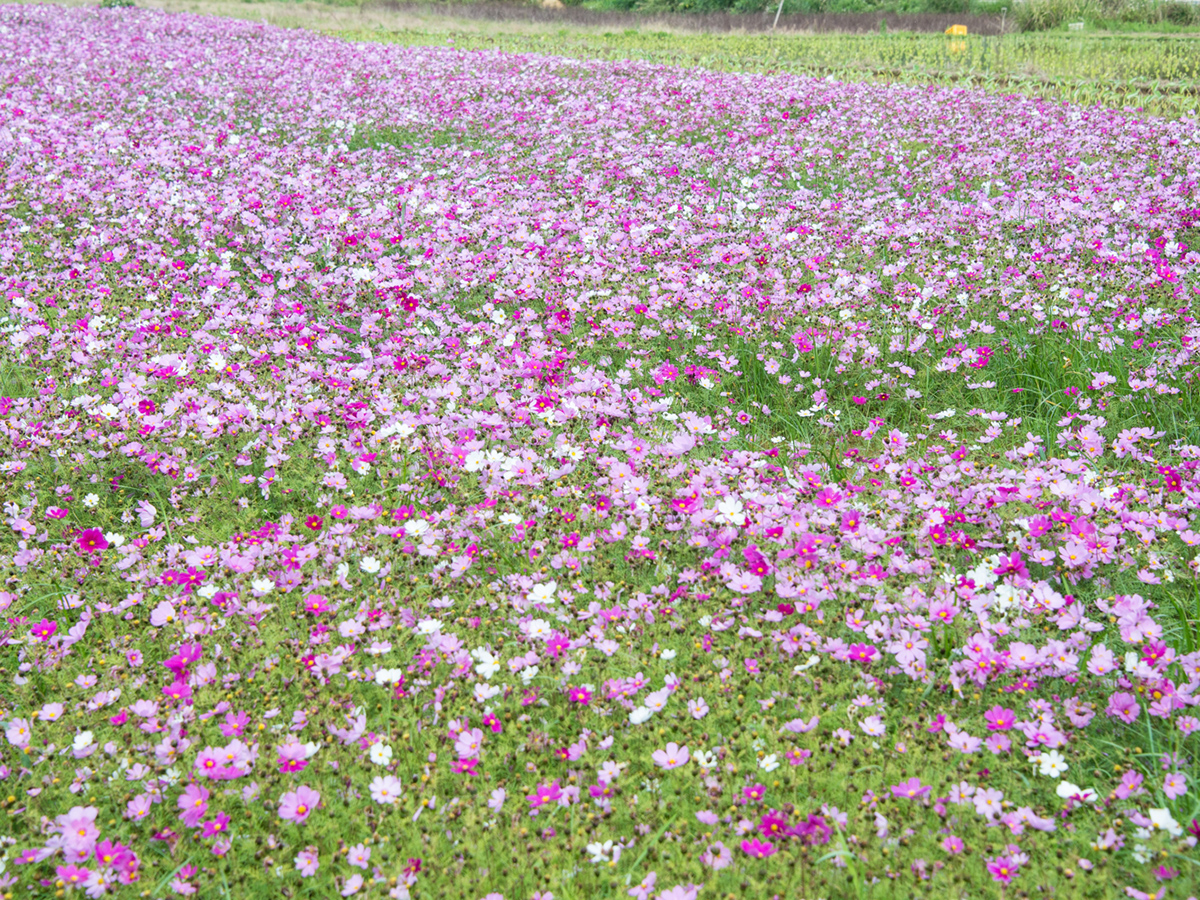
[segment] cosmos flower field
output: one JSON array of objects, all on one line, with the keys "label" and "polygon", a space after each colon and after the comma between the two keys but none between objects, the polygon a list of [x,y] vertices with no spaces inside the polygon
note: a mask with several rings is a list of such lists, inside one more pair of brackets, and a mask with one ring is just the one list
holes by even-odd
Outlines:
[{"label": "cosmos flower field", "polygon": [[942,88],[872,85],[494,52],[365,44],[239,22],[142,11],[0,6],[0,254],[5,298],[0,314],[0,611],[0,894],[17,896],[514,898],[937,897],[1187,898],[1197,892],[1200,569],[1200,322],[1200,122]]}]

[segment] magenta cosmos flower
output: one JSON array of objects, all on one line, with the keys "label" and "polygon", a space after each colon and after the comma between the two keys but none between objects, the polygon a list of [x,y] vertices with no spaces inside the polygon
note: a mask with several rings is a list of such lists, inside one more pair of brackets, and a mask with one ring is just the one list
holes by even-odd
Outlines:
[{"label": "magenta cosmos flower", "polygon": [[758,859],[762,859],[773,855],[776,851],[776,847],[768,841],[755,839],[747,839],[742,842],[741,849],[747,854]]},{"label": "magenta cosmos flower", "polygon": [[562,791],[560,785],[555,781],[548,785],[539,785],[533,794],[527,796],[527,800],[530,802],[531,808],[535,810],[541,807],[557,801],[562,797]]},{"label": "magenta cosmos flower", "polygon": [[568,692],[569,701],[582,705],[589,705],[591,698],[591,693],[585,688],[581,687],[577,687]]},{"label": "magenta cosmos flower", "polygon": [[77,538],[77,543],[80,549],[86,552],[101,551],[108,548],[109,544],[102,531],[98,528],[90,528],[81,532]]},{"label": "magenta cosmos flower", "polygon": [[320,797],[318,792],[306,786],[302,785],[294,791],[287,792],[282,795],[279,802],[279,816],[285,820],[298,824],[304,822],[319,803]]},{"label": "magenta cosmos flower", "polygon": [[43,642],[47,641],[54,635],[57,630],[57,622],[44,619],[32,627],[29,634]]},{"label": "magenta cosmos flower", "polygon": [[1012,859],[1006,856],[1001,856],[995,858],[987,864],[988,871],[992,876],[994,881],[1000,882],[1006,884],[1010,882],[1019,872],[1019,867]]},{"label": "magenta cosmos flower", "polygon": [[874,646],[866,644],[852,644],[849,649],[849,659],[854,662],[860,662],[865,665],[869,665],[877,653],[877,649]]}]

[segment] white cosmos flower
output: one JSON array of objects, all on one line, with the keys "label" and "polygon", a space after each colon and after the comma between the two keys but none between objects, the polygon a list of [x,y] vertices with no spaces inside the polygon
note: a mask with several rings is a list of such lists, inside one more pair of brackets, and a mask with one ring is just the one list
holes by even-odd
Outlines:
[{"label": "white cosmos flower", "polygon": [[1057,777],[1066,772],[1069,767],[1064,757],[1055,749],[1033,758],[1038,766],[1040,775],[1051,777]]},{"label": "white cosmos flower", "polygon": [[534,638],[546,637],[551,631],[551,626],[546,620],[540,619],[534,619],[522,626],[522,628],[529,637]]},{"label": "white cosmos flower", "polygon": [[502,691],[499,687],[483,682],[477,682],[474,688],[473,694],[474,698],[477,702],[482,704],[498,695]]},{"label": "white cosmos flower", "polygon": [[423,619],[418,624],[418,633],[422,635],[429,635],[441,632],[442,624],[438,619]]},{"label": "white cosmos flower", "polygon": [[794,668],[794,674],[798,674],[819,664],[820,660],[817,655],[810,655],[804,664],[796,665]]},{"label": "white cosmos flower", "polygon": [[1068,799],[1074,796],[1080,796],[1084,802],[1095,802],[1097,799],[1097,792],[1093,789],[1082,789],[1077,785],[1063,780],[1056,789],[1056,794],[1061,798]]},{"label": "white cosmos flower", "polygon": [[557,584],[555,580],[535,585],[529,593],[528,598],[531,602],[538,603],[548,603],[553,602]]},{"label": "white cosmos flower", "polygon": [[540,670],[539,666],[533,665],[535,666],[529,666],[523,669],[520,674],[521,680],[525,685],[529,685],[534,678],[539,674]]},{"label": "white cosmos flower", "polygon": [[371,761],[377,765],[385,766],[389,764],[393,755],[392,747],[382,743],[377,743],[371,746],[370,755]]},{"label": "white cosmos flower", "polygon": [[630,713],[629,720],[632,724],[641,724],[650,719],[654,711],[641,705]]},{"label": "white cosmos flower", "polygon": [[397,684],[403,676],[403,670],[398,668],[391,669],[380,669],[375,672],[374,678],[374,682],[380,686]]},{"label": "white cosmos flower", "polygon": [[660,654],[660,658],[665,661],[669,661],[674,659],[677,655],[677,651],[670,649],[665,649]]},{"label": "white cosmos flower", "polygon": [[251,586],[254,591],[263,594],[271,593],[275,587],[274,582],[266,577],[252,580]]},{"label": "white cosmos flower", "polygon": [[779,768],[780,764],[776,754],[769,754],[759,761],[759,767],[767,772],[771,772]]},{"label": "white cosmos flower", "polygon": [[360,563],[360,567],[363,572],[370,574],[375,574],[380,570],[381,566],[380,562],[373,556],[367,556],[362,559]]},{"label": "white cosmos flower", "polygon": [[1150,809],[1148,812],[1150,820],[1156,828],[1164,830],[1172,837],[1182,837],[1183,831],[1178,822],[1174,819],[1169,810],[1162,808],[1160,809]]},{"label": "white cosmos flower", "polygon": [[403,527],[405,534],[412,537],[418,537],[429,530],[429,523],[421,519],[417,519],[405,523]]},{"label": "white cosmos flower", "polygon": [[718,511],[719,517],[723,522],[733,525],[741,525],[744,520],[744,508],[740,500],[735,497],[725,497],[718,503]]},{"label": "white cosmos flower", "polygon": [[477,661],[475,668],[475,672],[485,679],[489,679],[500,670],[500,662],[498,658],[494,656],[484,648],[480,647],[473,651],[469,654]]},{"label": "white cosmos flower", "polygon": [[692,754],[692,760],[702,768],[711,768],[715,766],[717,762],[717,756],[711,751],[700,750]]},{"label": "white cosmos flower", "polygon": [[100,499],[98,495],[94,493],[89,493],[81,500],[84,506],[89,509],[95,508],[98,504]]},{"label": "white cosmos flower", "polygon": [[590,856],[590,861],[594,863],[600,863],[607,862],[612,851],[613,847],[613,841],[609,840],[602,843],[598,842],[587,844],[586,851]]}]

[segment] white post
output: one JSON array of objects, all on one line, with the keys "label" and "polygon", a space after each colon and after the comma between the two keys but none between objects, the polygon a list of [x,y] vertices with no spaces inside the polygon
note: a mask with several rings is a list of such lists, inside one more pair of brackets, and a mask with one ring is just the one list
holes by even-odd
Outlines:
[{"label": "white post", "polygon": [[780,0],[780,2],[774,22],[771,30],[775,30],[779,19],[783,4],[784,0]]}]

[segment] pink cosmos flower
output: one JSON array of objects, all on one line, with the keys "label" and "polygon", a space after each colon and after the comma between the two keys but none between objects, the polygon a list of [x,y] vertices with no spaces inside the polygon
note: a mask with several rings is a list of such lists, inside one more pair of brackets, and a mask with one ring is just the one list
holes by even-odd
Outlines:
[{"label": "pink cosmos flower", "polygon": [[669,742],[665,749],[656,750],[652,755],[652,760],[661,767],[668,770],[678,768],[686,764],[691,759],[687,746],[680,747],[676,742]]},{"label": "pink cosmos flower", "polygon": [[761,859],[766,858],[777,852],[777,848],[768,841],[753,838],[742,841],[741,849],[748,855],[754,858]]},{"label": "pink cosmos flower", "polygon": [[732,851],[721,842],[717,841],[713,845],[709,846],[701,856],[701,862],[705,865],[713,869],[718,871],[727,867],[732,863]]},{"label": "pink cosmos flower", "polygon": [[218,812],[215,817],[202,823],[203,827],[201,837],[205,839],[214,837],[226,833],[230,822],[230,817],[224,812]]},{"label": "pink cosmos flower", "polygon": [[91,873],[88,869],[69,864],[56,867],[56,876],[68,887],[79,886],[86,882]]},{"label": "pink cosmos flower", "polygon": [[790,831],[786,817],[777,810],[770,810],[762,816],[759,826],[760,833],[766,838],[786,836]]},{"label": "pink cosmos flower", "polygon": [[1122,781],[1114,791],[1118,799],[1126,799],[1144,792],[1142,786],[1145,777],[1133,770],[1129,770],[1122,774]]},{"label": "pink cosmos flower", "polygon": [[402,782],[393,775],[387,774],[383,776],[378,776],[373,779],[369,787],[371,796],[376,803],[388,805],[398,802],[403,789]]},{"label": "pink cosmos flower", "polygon": [[204,777],[213,777],[219,771],[223,764],[221,760],[217,749],[211,747],[207,747],[197,755],[195,766]]},{"label": "pink cosmos flower", "polygon": [[912,777],[905,781],[891,787],[892,796],[899,798],[913,799],[917,799],[926,795],[932,790],[930,786],[922,785],[919,777]]},{"label": "pink cosmos flower", "polygon": [[302,785],[295,790],[284,793],[279,800],[278,813],[283,820],[299,824],[305,821],[320,802],[320,794],[311,788]]},{"label": "pink cosmos flower", "polygon": [[992,876],[994,881],[1008,884],[1019,872],[1019,867],[1010,857],[1004,856],[999,856],[987,863],[987,870]]},{"label": "pink cosmos flower", "polygon": [[650,871],[640,883],[627,890],[627,894],[635,900],[648,900],[654,889],[657,879],[656,872]]},{"label": "pink cosmos flower", "polygon": [[316,874],[319,867],[318,851],[316,847],[310,846],[298,853],[294,860],[296,868],[302,877],[310,877]]},{"label": "pink cosmos flower", "polygon": [[557,802],[562,796],[562,790],[557,780],[549,784],[539,785],[533,794],[527,795],[527,799],[530,803],[531,811],[535,811],[553,802]]},{"label": "pink cosmos flower", "polygon": [[996,706],[987,711],[984,715],[985,722],[989,730],[1007,730],[1013,728],[1015,723],[1015,711],[1004,707]]},{"label": "pink cosmos flower", "polygon": [[1179,772],[1169,774],[1165,777],[1163,791],[1169,799],[1173,800],[1187,793],[1187,778],[1185,774]]},{"label": "pink cosmos flower", "polygon": [[329,607],[324,596],[319,594],[310,594],[306,599],[304,607],[305,611],[313,615],[320,615],[329,611]]},{"label": "pink cosmos flower", "polygon": [[279,747],[277,753],[278,771],[282,773],[292,773],[301,771],[307,767],[307,750],[303,744],[293,741]]},{"label": "pink cosmos flower", "polygon": [[1118,719],[1127,724],[1131,723],[1139,717],[1140,707],[1136,698],[1133,694],[1126,692],[1117,692],[1110,696],[1106,712],[1110,717]]},{"label": "pink cosmos flower", "polygon": [[203,819],[207,811],[207,801],[210,796],[210,792],[202,786],[194,784],[188,784],[176,802],[181,813],[180,818],[186,827],[196,827]]},{"label": "pink cosmos flower", "polygon": [[797,734],[810,732],[816,728],[819,723],[819,717],[813,716],[810,720],[806,721],[802,719],[791,720],[783,725],[781,730]]},{"label": "pink cosmos flower", "polygon": [[487,805],[493,812],[498,812],[503,806],[507,796],[506,791],[502,788],[497,788],[491,792]]},{"label": "pink cosmos flower", "polygon": [[942,848],[948,853],[955,855],[962,853],[965,848],[964,843],[961,838],[952,835],[946,837],[941,843]]},{"label": "pink cosmos flower", "polygon": [[455,742],[455,750],[461,760],[478,756],[482,744],[483,734],[482,729],[475,728],[460,733]]},{"label": "pink cosmos flower", "polygon": [[130,848],[118,843],[114,844],[110,839],[97,843],[94,852],[96,861],[101,868],[111,868],[118,869],[124,866],[131,854]]},{"label": "pink cosmos flower", "polygon": [[802,764],[813,754],[811,750],[800,748],[792,748],[785,752],[784,756],[791,766],[796,766]]},{"label": "pink cosmos flower", "polygon": [[757,784],[743,788],[743,798],[748,803],[761,801],[765,794],[765,786],[761,784]]},{"label": "pink cosmos flower", "polygon": [[868,644],[852,644],[849,648],[848,659],[853,662],[858,662],[868,666],[877,654],[877,648]]}]

